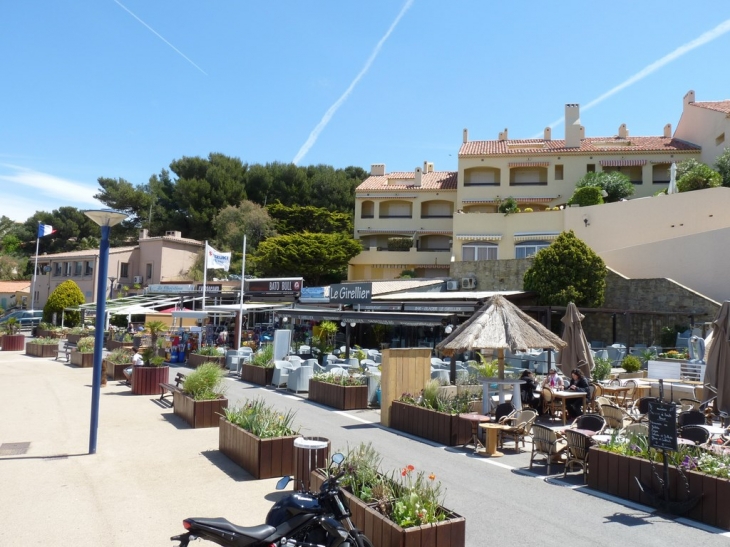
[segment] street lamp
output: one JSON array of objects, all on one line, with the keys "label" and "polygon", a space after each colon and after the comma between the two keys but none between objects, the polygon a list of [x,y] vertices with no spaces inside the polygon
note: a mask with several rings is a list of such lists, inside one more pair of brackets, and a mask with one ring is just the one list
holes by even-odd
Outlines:
[{"label": "street lamp", "polygon": [[99,267],[97,273],[97,301],[96,306],[95,337],[93,367],[91,417],[89,447],[89,454],[96,454],[99,407],[102,367],[102,358],[106,308],[106,287],[108,267],[109,245],[109,236],[111,227],[121,222],[127,218],[126,214],[110,210],[90,210],[83,213],[101,227],[101,236],[99,260]]},{"label": "street lamp", "polygon": [[113,300],[114,282],[115,282],[117,278],[113,276],[111,276],[108,278],[111,283],[110,290],[109,298]]}]

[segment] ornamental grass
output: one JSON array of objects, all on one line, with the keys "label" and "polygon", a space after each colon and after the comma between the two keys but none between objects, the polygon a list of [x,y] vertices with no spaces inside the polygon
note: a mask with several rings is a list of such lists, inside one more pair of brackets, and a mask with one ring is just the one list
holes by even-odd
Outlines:
[{"label": "ornamental grass", "polygon": [[297,435],[299,430],[294,428],[293,423],[296,412],[289,410],[283,413],[279,411],[272,405],[267,404],[261,397],[244,401],[243,405],[239,407],[231,407],[224,409],[225,418],[233,424],[260,438],[272,438]]}]

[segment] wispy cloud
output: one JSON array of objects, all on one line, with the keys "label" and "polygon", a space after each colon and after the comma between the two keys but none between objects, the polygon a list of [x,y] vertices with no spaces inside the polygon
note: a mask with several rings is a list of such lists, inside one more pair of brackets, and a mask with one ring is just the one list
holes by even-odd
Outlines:
[{"label": "wispy cloud", "polygon": [[361,70],[338,100],[328,109],[318,124],[313,130],[292,161],[296,165],[304,158],[311,148],[316,142],[320,134],[330,121],[333,116],[351,94],[355,87],[368,71],[381,50],[383,46],[402,18],[412,5],[415,0],[407,0],[399,13],[387,31],[377,44]]},{"label": "wispy cloud", "polygon": [[157,32],[139,17],[120,2],[118,0],[114,0],[116,4],[117,4],[143,25],[166,44],[186,60],[197,69],[201,72],[207,76],[207,73],[189,58]]},{"label": "wispy cloud", "polygon": [[[709,31],[708,31],[691,41],[677,48],[665,56],[647,66],[623,82],[581,107],[581,112],[588,110],[602,102],[622,90],[640,81],[659,69],[697,48],[710,42],[720,37],[730,31],[730,19],[728,19]],[[549,127],[553,128],[565,121],[563,116],[550,124]],[[539,138],[543,135],[541,131],[531,138]]]},{"label": "wispy cloud", "polygon": [[0,173],[0,180],[3,184],[4,191],[11,191],[16,190],[20,195],[22,188],[29,188],[35,190],[38,197],[44,196],[62,202],[56,206],[72,202],[99,205],[93,196],[96,192],[96,188],[91,186],[27,168],[11,164],[0,163],[0,167],[8,171],[7,173]]}]

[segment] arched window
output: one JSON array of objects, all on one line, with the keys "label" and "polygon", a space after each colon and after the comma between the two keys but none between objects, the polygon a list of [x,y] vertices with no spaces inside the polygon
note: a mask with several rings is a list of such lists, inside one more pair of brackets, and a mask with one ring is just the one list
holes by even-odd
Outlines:
[{"label": "arched window", "polygon": [[374,218],[374,201],[363,201],[361,208],[361,218]]},{"label": "arched window", "polygon": [[471,242],[463,244],[462,248],[462,261],[498,260],[498,247],[495,243],[477,242]]},{"label": "arched window", "polygon": [[519,259],[522,258],[526,258],[534,256],[538,251],[549,246],[550,242],[538,240],[534,241],[527,241],[519,243],[515,246],[515,258]]}]

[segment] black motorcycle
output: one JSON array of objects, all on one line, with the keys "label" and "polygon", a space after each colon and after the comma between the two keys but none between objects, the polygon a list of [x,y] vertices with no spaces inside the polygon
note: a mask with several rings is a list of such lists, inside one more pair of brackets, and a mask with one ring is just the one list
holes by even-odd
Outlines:
[{"label": "black motorcycle", "polygon": [[[345,474],[341,467],[345,457],[338,452],[331,460],[337,465],[334,476],[329,472],[318,493],[301,490],[282,498],[269,511],[264,525],[249,527],[238,526],[223,518],[189,518],[182,521],[187,533],[170,538],[180,542],[178,547],[187,547],[191,539],[203,539],[227,547],[373,547],[372,542],[360,531],[353,526],[350,518],[351,514],[339,486],[339,479]],[[285,476],[276,484],[278,490],[284,489],[293,477]]]}]

